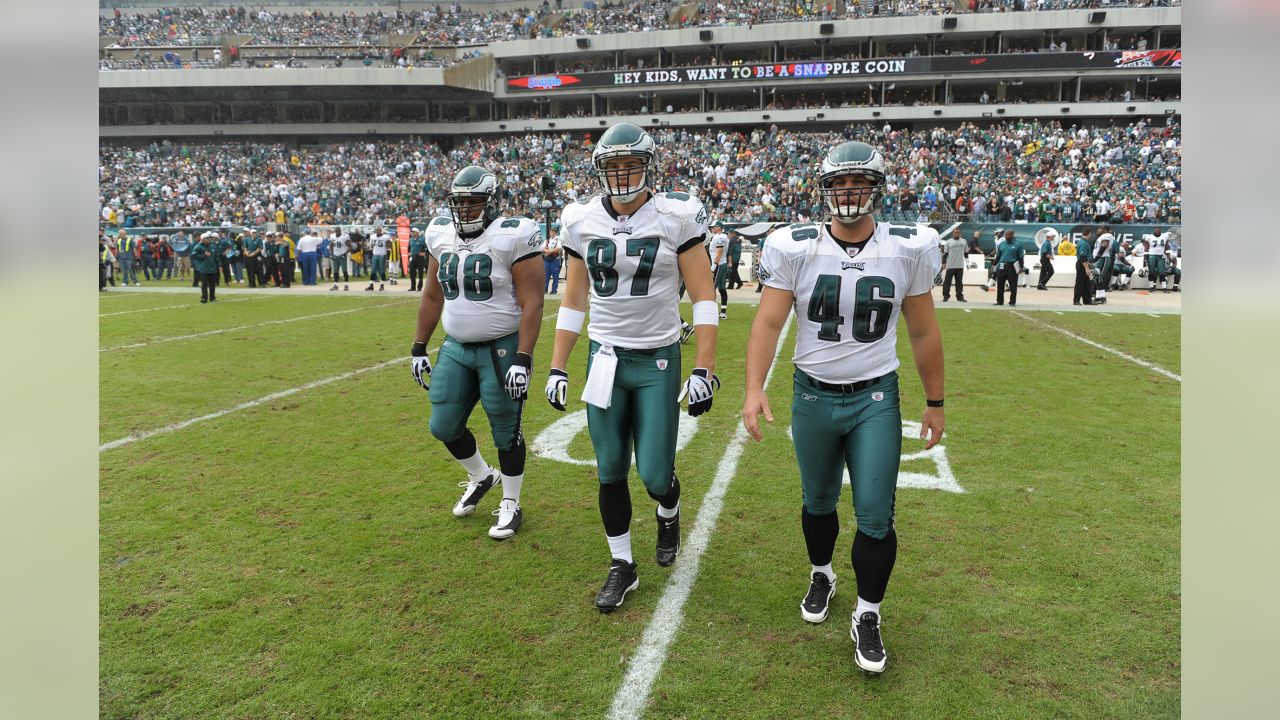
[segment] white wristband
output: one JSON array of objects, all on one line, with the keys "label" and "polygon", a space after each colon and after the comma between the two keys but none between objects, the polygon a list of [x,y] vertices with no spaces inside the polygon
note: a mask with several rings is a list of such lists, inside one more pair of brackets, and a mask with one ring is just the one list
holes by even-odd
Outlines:
[{"label": "white wristband", "polygon": [[703,301],[695,302],[692,307],[693,325],[705,325],[718,326],[719,314],[718,307],[714,301],[705,300]]},{"label": "white wristband", "polygon": [[585,312],[572,309],[562,305],[558,311],[556,329],[559,330],[565,330],[579,335],[585,318]]}]

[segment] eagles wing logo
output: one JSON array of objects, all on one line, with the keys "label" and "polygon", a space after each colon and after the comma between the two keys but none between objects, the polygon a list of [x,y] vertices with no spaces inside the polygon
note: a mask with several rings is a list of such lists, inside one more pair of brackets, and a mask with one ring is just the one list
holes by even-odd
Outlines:
[{"label": "eagles wing logo", "polygon": [[707,221],[707,212],[705,206],[700,208],[699,212],[696,217],[695,222],[698,224],[705,224]]},{"label": "eagles wing logo", "polygon": [[865,267],[865,262],[841,262],[841,270],[854,269],[860,271],[864,271]]},{"label": "eagles wing logo", "polygon": [[765,266],[761,265],[758,269],[757,273],[757,277],[759,281],[763,283],[771,278],[772,274]]},{"label": "eagles wing logo", "polygon": [[536,247],[541,244],[541,232],[536,232],[528,238],[527,243],[530,248]]}]

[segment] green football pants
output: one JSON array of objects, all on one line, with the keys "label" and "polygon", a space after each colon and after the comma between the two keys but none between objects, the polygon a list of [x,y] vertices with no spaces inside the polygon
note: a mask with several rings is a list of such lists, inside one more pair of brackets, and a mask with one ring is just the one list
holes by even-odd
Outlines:
[{"label": "green football pants", "polygon": [[848,394],[823,389],[809,376],[797,369],[793,381],[792,432],[800,473],[804,506],[811,515],[826,515],[836,510],[843,484],[843,470],[847,466],[851,478],[853,502],[858,530],[876,539],[883,539],[893,527],[895,493],[901,455],[902,429],[897,372],[890,373],[868,387]]},{"label": "green football pants", "polygon": [[445,443],[459,438],[465,430],[468,419],[477,402],[481,402],[488,418],[495,447],[500,450],[510,449],[519,437],[522,402],[512,400],[505,388],[505,377],[518,348],[518,333],[512,333],[492,341],[480,343],[462,343],[446,335],[430,378],[431,415],[429,425],[432,435]]},{"label": "green football pants", "polygon": [[[588,427],[597,462],[600,484],[624,483],[629,473],[634,446],[638,474],[649,492],[663,497],[669,491],[674,470],[679,413],[678,396],[682,385],[680,345],[675,343],[665,347],[644,351],[614,348],[618,360],[610,407],[606,410],[587,404]],[[591,340],[588,362],[588,374],[600,343]]]},{"label": "green football pants", "polygon": [[1158,278],[1164,277],[1167,273],[1165,257],[1162,255],[1146,255],[1146,261],[1150,280],[1153,282]]},{"label": "green football pants", "polygon": [[714,287],[718,290],[722,290],[726,289],[726,285],[729,274],[727,263],[715,267],[714,278]]}]

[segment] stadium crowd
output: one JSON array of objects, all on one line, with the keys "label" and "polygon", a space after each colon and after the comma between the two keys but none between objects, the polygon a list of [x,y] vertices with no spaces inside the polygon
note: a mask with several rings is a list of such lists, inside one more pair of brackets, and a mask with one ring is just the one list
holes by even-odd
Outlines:
[{"label": "stadium crowd", "polygon": [[[901,130],[889,126],[851,125],[842,132],[798,132],[772,127],[743,132],[658,128],[660,188],[698,192],[714,216],[729,221],[795,221],[817,216],[816,164],[823,150],[841,138],[865,140],[883,148],[892,170],[883,210],[898,219],[970,217],[974,220],[1053,222],[1110,221],[1181,222],[1181,126],[1171,119],[1151,126],[1144,121],[1100,127],[1064,126],[1059,122],[1009,121],[981,126],[968,122],[955,129]],[[504,208],[542,220],[541,200],[547,197],[555,208],[598,189],[590,170],[591,137],[566,132],[464,140],[453,149],[418,141],[374,141],[300,148],[277,144],[230,143],[199,145],[100,146],[100,223],[110,232],[131,227],[244,225],[359,224],[390,223],[401,214],[416,221],[443,214],[444,180],[469,163],[490,166],[503,182]]]},{"label": "stadium crowd", "polygon": [[[415,44],[466,45],[535,37],[557,37],[636,32],[685,27],[727,26],[774,22],[954,13],[953,0],[835,0],[785,3],[766,0],[702,0],[693,16],[671,16],[680,3],[672,0],[641,0],[637,2],[587,2],[583,8],[561,8],[562,2],[546,0],[531,8],[480,13],[456,3],[413,10],[365,13],[306,10],[293,13],[257,8],[234,7],[164,8],[134,13],[117,9],[99,18],[99,37],[116,39],[113,47],[220,45],[221,35],[251,35],[242,45],[326,46],[341,45],[386,46],[388,35],[413,35]],[[1123,7],[1180,6],[1178,0],[969,0],[970,12],[998,12]]]},{"label": "stadium crowd", "polygon": [[221,35],[247,35],[251,38],[238,44],[246,46],[263,45],[317,46],[386,45],[388,35],[414,35],[414,44],[463,45],[529,37],[534,24],[550,10],[546,4],[534,10],[524,9],[480,13],[454,4],[411,11],[357,13],[353,11],[338,13],[311,10],[292,13],[265,9],[199,7],[193,8],[164,8],[136,13],[115,10],[112,15],[99,17],[99,36],[119,38],[113,47],[165,46],[186,46],[215,44]]}]

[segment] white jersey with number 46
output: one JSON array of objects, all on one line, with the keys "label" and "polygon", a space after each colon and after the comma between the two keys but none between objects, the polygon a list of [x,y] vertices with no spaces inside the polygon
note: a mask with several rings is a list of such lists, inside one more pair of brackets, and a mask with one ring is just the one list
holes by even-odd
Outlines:
[{"label": "white jersey with number 46", "polygon": [[449,336],[461,342],[483,342],[507,335],[518,330],[522,312],[516,300],[512,269],[517,262],[539,257],[542,243],[541,230],[538,224],[529,219],[499,217],[476,237],[469,239],[459,237],[450,218],[437,218],[428,226],[425,237],[428,251],[438,264],[436,281],[440,283],[445,298],[442,325]]},{"label": "white jersey with number 46", "polygon": [[796,367],[815,379],[830,383],[851,383],[884,375],[900,367],[896,346],[897,322],[903,298],[930,292],[941,265],[938,232],[924,225],[901,225],[879,222],[864,248],[853,257],[831,237],[827,227],[810,224],[784,226],[772,232],[766,241],[758,273],[764,285],[793,293],[798,332],[794,361]]},{"label": "white jersey with number 46", "polygon": [[635,349],[659,348],[678,342],[681,324],[678,293],[680,274],[677,258],[681,252],[700,248],[707,230],[707,215],[701,201],[683,192],[656,193],[631,216],[618,216],[603,196],[593,196],[566,206],[561,216],[562,240],[566,252],[585,261],[590,283],[588,337],[602,344]]}]

